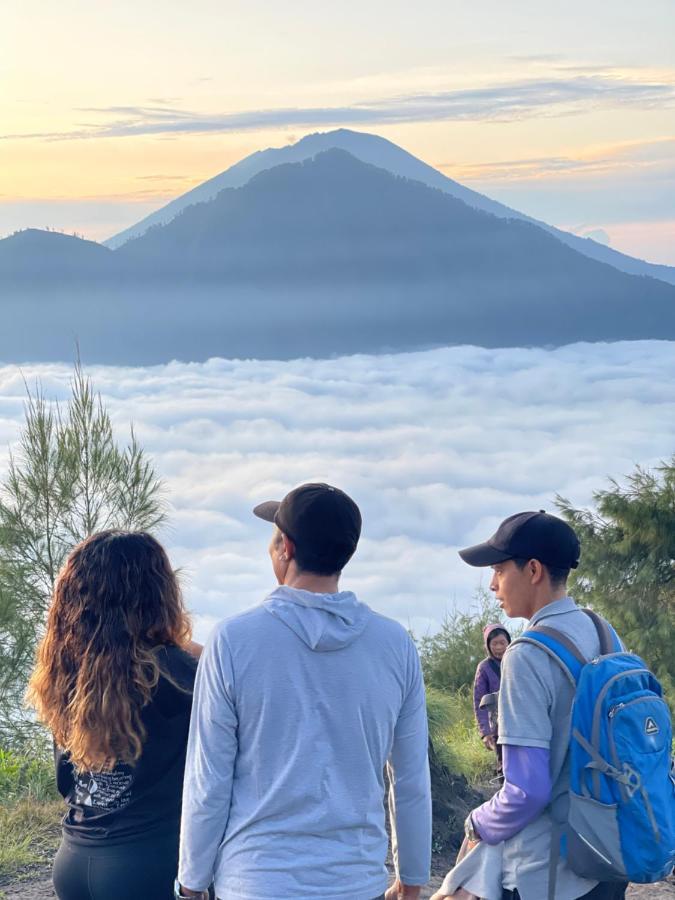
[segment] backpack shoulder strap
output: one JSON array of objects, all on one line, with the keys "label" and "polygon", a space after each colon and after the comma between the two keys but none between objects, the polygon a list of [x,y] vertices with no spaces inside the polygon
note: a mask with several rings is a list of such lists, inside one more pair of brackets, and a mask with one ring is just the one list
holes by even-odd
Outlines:
[{"label": "backpack shoulder strap", "polygon": [[615,652],[623,652],[623,647],[619,638],[612,626],[603,618],[591,609],[585,608],[582,611],[592,620],[597,632],[600,644],[600,655],[606,655]]},{"label": "backpack shoulder strap", "polygon": [[512,643],[525,642],[534,644],[544,650],[550,656],[557,661],[575,688],[577,684],[583,667],[587,664],[587,660],[580,652],[570,638],[555,629],[545,625],[536,625],[527,630]]}]

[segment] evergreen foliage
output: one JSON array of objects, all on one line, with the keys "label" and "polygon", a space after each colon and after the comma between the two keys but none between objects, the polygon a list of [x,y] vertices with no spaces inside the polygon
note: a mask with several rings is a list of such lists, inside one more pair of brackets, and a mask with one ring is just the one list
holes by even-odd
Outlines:
[{"label": "evergreen foliage", "polygon": [[[453,692],[472,685],[477,665],[485,655],[483,630],[487,624],[503,622],[503,615],[498,603],[487,590],[482,589],[477,592],[471,610],[464,612],[456,610],[446,616],[439,631],[432,635],[417,640],[426,686],[446,692]],[[508,629],[514,638],[512,627],[508,624]]]},{"label": "evergreen foliage", "polygon": [[591,606],[610,620],[628,648],[643,657],[660,679],[672,704],[675,700],[675,646],[673,635],[675,620],[675,455],[651,471],[637,466],[622,485],[611,479],[609,487],[594,494],[595,510],[575,509],[566,498],[558,497],[557,504],[562,514],[578,533],[582,548],[580,566],[572,575],[571,592],[580,603]]},{"label": "evergreen foliage", "polygon": [[32,393],[28,386],[24,425],[16,452],[11,455],[7,475],[0,489],[0,722],[0,746],[20,746],[36,734],[30,714],[23,709],[23,695],[48,604],[58,572],[72,547],[90,534],[109,528],[153,531],[165,518],[161,484],[131,431],[129,443],[121,449],[114,440],[111,419],[78,362],[71,385],[71,396],[65,411],[48,402],[39,386]]}]

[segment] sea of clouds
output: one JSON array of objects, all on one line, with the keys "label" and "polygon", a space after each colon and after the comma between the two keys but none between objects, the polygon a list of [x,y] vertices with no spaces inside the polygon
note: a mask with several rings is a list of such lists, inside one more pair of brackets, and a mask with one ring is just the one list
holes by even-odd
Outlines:
[{"label": "sea of clouds", "polygon": [[[266,552],[271,528],[251,515],[252,506],[265,499],[278,499],[301,481],[324,480],[346,489],[358,502],[365,518],[362,542],[342,581],[373,607],[396,618],[419,634],[436,629],[448,610],[470,607],[477,587],[488,583],[488,576],[461,563],[456,549],[487,538],[505,515],[534,507],[552,511],[557,492],[581,506],[591,503],[593,491],[630,472],[636,463],[651,467],[675,452],[675,343],[651,341],[608,344],[579,344],[556,349],[487,349],[465,346],[414,353],[284,362],[216,359],[200,364],[177,363],[145,368],[91,367],[87,369],[112,416],[119,440],[126,440],[129,421],[166,485],[171,521],[162,534],[174,564],[182,568],[185,594],[195,617],[197,636],[203,638],[215,621],[260,601],[274,583]],[[47,397],[65,402],[73,369],[66,365],[0,366],[0,444],[7,448],[17,440],[22,422],[25,384],[39,380]],[[8,450],[0,458],[4,470]]]}]

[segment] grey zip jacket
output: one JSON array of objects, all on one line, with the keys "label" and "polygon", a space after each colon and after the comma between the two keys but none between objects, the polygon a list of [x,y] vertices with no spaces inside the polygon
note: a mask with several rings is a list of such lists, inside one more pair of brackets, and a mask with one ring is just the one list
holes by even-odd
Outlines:
[{"label": "grey zip jacket", "polygon": [[390,762],[399,874],[405,884],[424,885],[430,877],[431,808],[425,695],[417,650],[404,628],[359,602],[353,593],[317,594],[283,586],[274,590],[263,604],[218,624],[206,645],[198,667],[184,781],[179,877],[182,886],[203,890],[214,880],[217,896],[226,900],[259,900],[262,896],[300,900],[374,900],[387,886],[383,767]]}]

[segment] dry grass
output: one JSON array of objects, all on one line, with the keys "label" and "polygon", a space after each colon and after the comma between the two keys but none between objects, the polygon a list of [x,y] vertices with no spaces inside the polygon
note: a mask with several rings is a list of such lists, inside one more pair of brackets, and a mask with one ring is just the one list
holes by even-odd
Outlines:
[{"label": "dry grass", "polygon": [[0,750],[0,877],[10,876],[24,867],[47,862],[58,845],[63,804],[55,790],[53,767],[51,760],[40,757],[28,757],[15,753]]},{"label": "dry grass", "polygon": [[31,798],[24,798],[0,809],[0,875],[5,876],[11,874],[24,866],[46,862],[50,859],[58,845],[60,834],[60,820],[63,810],[63,802],[55,800],[36,802]]}]

